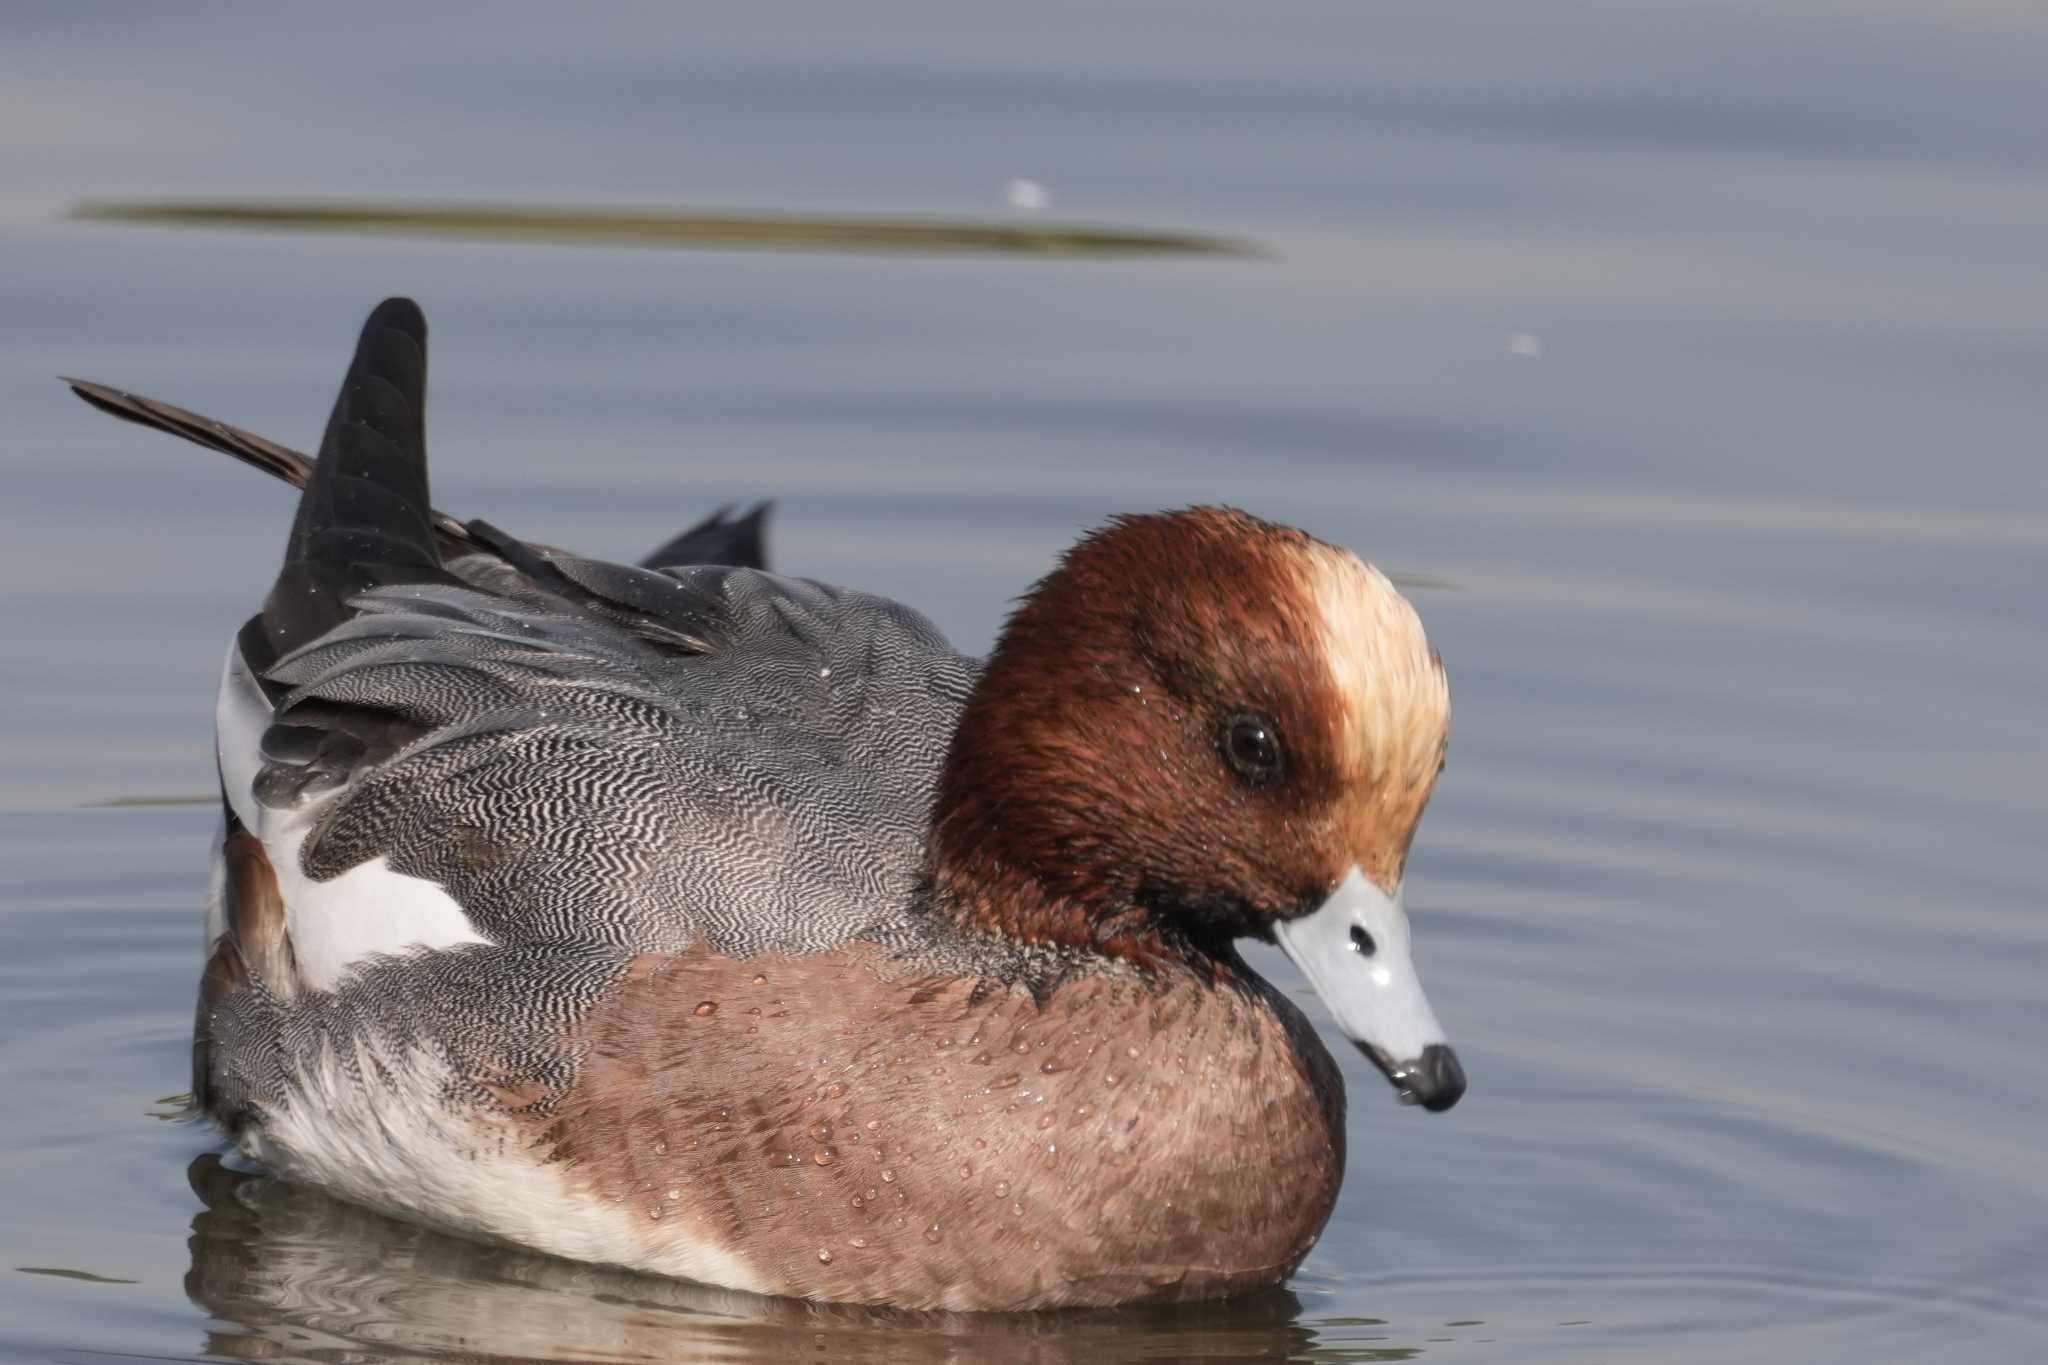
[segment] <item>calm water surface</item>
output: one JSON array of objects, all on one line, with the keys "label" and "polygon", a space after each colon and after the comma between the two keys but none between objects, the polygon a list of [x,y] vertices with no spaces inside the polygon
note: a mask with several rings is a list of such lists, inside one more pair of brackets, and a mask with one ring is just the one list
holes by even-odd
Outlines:
[{"label": "calm water surface", "polygon": [[[2023,4],[1481,4],[1015,7],[776,5],[725,18],[665,12],[323,15],[10,5],[0,26],[0,1094],[0,1356],[38,1361],[502,1359],[2004,1361],[2048,1356],[2048,879],[2041,871],[2047,764],[2048,17]],[[1474,1087],[1448,1116],[1404,1110],[1350,1056],[1352,1169],[1330,1230],[1288,1291],[1184,1312],[919,1320],[750,1299],[437,1239],[223,1165],[165,1098],[184,1089],[207,809],[95,802],[205,791],[218,654],[271,575],[290,507],[280,486],[82,408],[52,378],[77,373],[180,401],[301,445],[314,442],[361,314],[398,291],[420,296],[435,326],[433,442],[440,505],[594,553],[634,556],[717,502],[773,496],[782,566],[905,598],[975,650],[1058,548],[1109,512],[1223,499],[1304,526],[1405,574],[1450,668],[1457,714],[1450,766],[1410,867],[1419,956]],[[1057,216],[1250,236],[1267,259],[1075,261],[620,251],[174,232],[66,223],[62,207],[84,197],[355,195],[1002,216],[1010,176],[1047,182]]]}]

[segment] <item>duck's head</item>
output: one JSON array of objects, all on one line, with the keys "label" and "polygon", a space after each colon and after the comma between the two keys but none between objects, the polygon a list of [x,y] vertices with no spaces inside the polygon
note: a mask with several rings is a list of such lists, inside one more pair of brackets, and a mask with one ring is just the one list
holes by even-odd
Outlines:
[{"label": "duck's head", "polygon": [[1382,574],[1349,552],[1232,509],[1196,509],[1118,519],[1079,542],[1015,610],[966,709],[949,756],[934,815],[932,855],[937,895],[959,917],[1024,941],[1072,946],[1141,963],[1235,964],[1235,939],[1275,940],[1302,969],[1343,1030],[1391,1078],[1405,1101],[1441,1111],[1463,1094],[1465,1078],[1428,1005],[1413,967],[1400,889],[1409,845],[1443,762],[1450,710],[1444,672],[1413,609]]}]

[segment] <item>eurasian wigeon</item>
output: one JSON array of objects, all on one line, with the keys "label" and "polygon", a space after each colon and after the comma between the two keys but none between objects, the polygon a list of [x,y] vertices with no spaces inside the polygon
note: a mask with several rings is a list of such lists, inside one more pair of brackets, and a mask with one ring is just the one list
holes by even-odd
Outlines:
[{"label": "eurasian wigeon", "polygon": [[251,1158],[355,1202],[459,1233],[758,1293],[925,1308],[1016,1309],[1210,1297],[1281,1282],[1309,1251],[1334,1206],[1345,1160],[1344,1093],[1336,1066],[1303,1013],[1238,955],[1239,939],[1277,941],[1404,1099],[1438,1111],[1458,1101],[1465,1079],[1416,981],[1401,898],[1404,861],[1446,748],[1447,684],[1415,612],[1382,575],[1349,552],[1235,510],[1207,507],[1119,518],[1081,540],[1023,599],[985,663],[959,656],[924,617],[892,601],[761,570],[758,521],[713,520],[639,568],[579,558],[431,510],[424,454],[425,321],[410,300],[388,300],[369,317],[315,462],[219,422],[92,384],[76,387],[101,407],[230,452],[305,485],[280,576],[229,651],[216,714],[223,810],[193,1046],[195,1099]]}]

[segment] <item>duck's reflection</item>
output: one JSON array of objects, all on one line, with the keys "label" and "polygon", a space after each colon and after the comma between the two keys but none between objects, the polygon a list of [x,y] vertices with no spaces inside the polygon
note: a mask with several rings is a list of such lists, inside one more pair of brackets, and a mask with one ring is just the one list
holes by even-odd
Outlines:
[{"label": "duck's reflection", "polygon": [[207,1349],[220,1356],[263,1361],[510,1360],[748,1360],[1089,1362],[1142,1359],[1281,1360],[1303,1357],[1314,1345],[1314,1332],[1298,1324],[1299,1302],[1284,1289],[1207,1306],[1062,1314],[938,1315],[807,1304],[702,1287],[456,1240],[396,1222],[278,1180],[236,1172],[209,1153],[192,1162],[187,1176],[206,1208],[194,1218],[187,1292],[215,1321]]}]

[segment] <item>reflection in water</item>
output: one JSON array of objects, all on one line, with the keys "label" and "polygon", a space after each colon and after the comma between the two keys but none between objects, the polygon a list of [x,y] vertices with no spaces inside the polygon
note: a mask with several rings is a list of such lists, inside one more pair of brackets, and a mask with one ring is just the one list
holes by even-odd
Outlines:
[{"label": "reflection in water", "polygon": [[191,1163],[187,1177],[206,1207],[194,1220],[186,1293],[215,1320],[206,1350],[243,1360],[486,1359],[625,1361],[691,1359],[788,1361],[805,1355],[852,1361],[1355,1360],[1409,1360],[1416,1347],[1332,1347],[1299,1321],[1302,1305],[1285,1289],[1202,1306],[1058,1314],[918,1314],[758,1297],[462,1241],[396,1222],[273,1178],[236,1172],[210,1152]]}]

